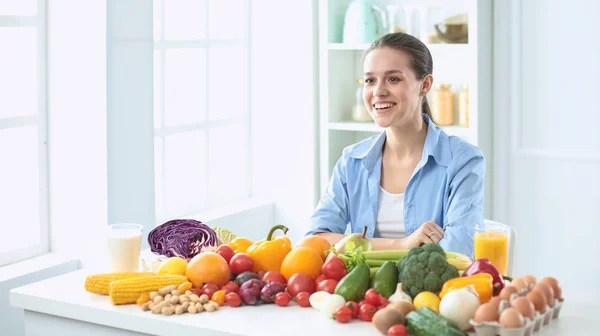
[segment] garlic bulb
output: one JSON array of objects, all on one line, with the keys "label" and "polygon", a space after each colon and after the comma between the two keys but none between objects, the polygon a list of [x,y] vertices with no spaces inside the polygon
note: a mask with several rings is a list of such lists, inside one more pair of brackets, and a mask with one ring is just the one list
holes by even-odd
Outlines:
[{"label": "garlic bulb", "polygon": [[412,298],[402,290],[402,283],[398,283],[397,286],[396,292],[388,298],[389,302],[393,302],[406,301],[412,303]]}]

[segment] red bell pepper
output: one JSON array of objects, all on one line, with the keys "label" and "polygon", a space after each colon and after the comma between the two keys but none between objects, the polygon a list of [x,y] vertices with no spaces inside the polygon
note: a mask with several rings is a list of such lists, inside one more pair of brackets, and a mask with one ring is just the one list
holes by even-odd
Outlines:
[{"label": "red bell pepper", "polygon": [[499,294],[499,293],[505,286],[504,279],[511,279],[508,277],[503,277],[500,273],[487,258],[482,258],[476,260],[468,267],[464,270],[462,276],[465,277],[477,274],[484,273],[490,274],[493,278],[494,296]]}]

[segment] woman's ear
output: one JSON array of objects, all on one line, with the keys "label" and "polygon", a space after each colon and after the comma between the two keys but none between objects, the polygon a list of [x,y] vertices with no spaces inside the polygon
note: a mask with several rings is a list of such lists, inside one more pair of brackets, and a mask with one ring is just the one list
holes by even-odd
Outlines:
[{"label": "woman's ear", "polygon": [[432,88],[433,82],[433,77],[431,74],[427,74],[423,79],[422,81],[421,90],[421,96],[424,96],[428,94]]}]

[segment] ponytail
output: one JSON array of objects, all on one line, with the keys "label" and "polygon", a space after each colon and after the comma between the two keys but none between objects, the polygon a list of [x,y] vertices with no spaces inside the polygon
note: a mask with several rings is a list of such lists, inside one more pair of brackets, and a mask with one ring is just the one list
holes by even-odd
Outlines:
[{"label": "ponytail", "polygon": [[433,118],[431,110],[426,96],[423,96],[422,101],[422,113],[426,114],[434,123],[436,123],[434,119]]}]

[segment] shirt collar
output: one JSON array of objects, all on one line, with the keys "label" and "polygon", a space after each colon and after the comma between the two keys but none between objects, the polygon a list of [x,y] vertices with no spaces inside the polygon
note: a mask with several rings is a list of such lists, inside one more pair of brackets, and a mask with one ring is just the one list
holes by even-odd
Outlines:
[{"label": "shirt collar", "polygon": [[[431,155],[437,163],[444,166],[448,166],[451,160],[451,155],[449,139],[446,133],[427,116],[429,115],[423,114],[423,120],[427,123],[428,128],[421,160],[426,162]],[[386,134],[384,130],[382,133],[374,137],[369,141],[365,141],[357,144],[349,153],[350,157],[358,159],[364,159],[364,164],[367,169],[371,170],[381,155],[383,146],[386,138]]]}]

